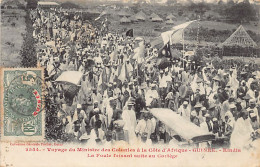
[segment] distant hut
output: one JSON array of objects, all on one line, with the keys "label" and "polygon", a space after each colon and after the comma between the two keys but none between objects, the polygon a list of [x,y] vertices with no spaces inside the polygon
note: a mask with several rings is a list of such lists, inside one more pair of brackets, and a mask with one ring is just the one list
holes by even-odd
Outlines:
[{"label": "distant hut", "polygon": [[162,22],[164,20],[162,18],[157,15],[156,16],[152,18],[152,22]]},{"label": "distant hut", "polygon": [[173,25],[174,23],[175,22],[171,19],[170,19],[166,21],[166,24],[169,25]]},{"label": "distant hut", "polygon": [[132,16],[128,18],[133,22],[138,22],[137,17],[136,19],[135,15]]},{"label": "distant hut", "polygon": [[127,24],[131,23],[131,20],[124,16],[124,17],[120,19],[120,24]]},{"label": "distant hut", "polygon": [[135,15],[135,19],[138,21],[146,21],[147,16],[146,15],[144,12],[141,11],[139,12]]},{"label": "distant hut", "polygon": [[117,14],[121,17],[130,17],[131,15],[131,14],[125,11],[119,11]]},{"label": "distant hut", "polygon": [[155,18],[153,17],[159,16],[157,14],[153,13],[150,15],[150,19]]},{"label": "distant hut", "polygon": [[166,18],[166,20],[168,20],[172,19],[173,20],[177,18],[171,13],[172,14],[169,14]]},{"label": "distant hut", "polygon": [[24,5],[18,1],[14,0],[4,0],[6,1],[2,1],[1,6],[2,9],[16,9],[24,7]]},{"label": "distant hut", "polygon": [[242,25],[240,25],[235,32],[220,45],[218,46],[222,47],[224,55],[225,56],[250,56],[256,54],[257,54],[257,45],[249,35],[246,31]]}]

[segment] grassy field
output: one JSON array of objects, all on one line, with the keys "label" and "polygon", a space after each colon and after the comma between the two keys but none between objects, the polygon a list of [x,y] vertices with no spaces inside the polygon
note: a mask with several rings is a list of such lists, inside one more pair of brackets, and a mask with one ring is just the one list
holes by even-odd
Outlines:
[{"label": "grassy field", "polygon": [[[116,16],[112,16],[110,20],[111,22],[109,29],[112,31],[118,31],[118,32],[123,34],[128,30],[132,28],[134,29],[134,36],[140,36],[145,37],[152,40],[154,37],[158,37],[163,32],[171,29],[173,26],[181,24],[187,21],[182,17],[178,17],[175,21],[174,19],[174,25],[167,25],[164,19],[164,21],[159,23],[157,22],[153,22],[149,19],[148,19],[144,22],[131,23],[127,24],[120,24],[119,20],[121,19],[120,17]],[[222,43],[226,39],[238,28],[240,24],[234,24],[222,22],[210,21],[200,21],[199,23],[202,28],[210,30],[223,31],[227,30],[231,32],[228,35],[224,36],[219,36],[217,37],[221,39],[218,41],[211,41],[218,44]],[[243,24],[243,25],[246,30],[249,30],[259,35],[260,34],[259,29],[260,31],[260,23],[256,26],[252,24],[248,23]],[[194,22],[194,23],[187,27],[187,31],[191,29],[197,30],[198,24],[198,22]],[[193,40],[189,41],[186,42],[188,43],[192,43],[195,41]],[[206,43],[202,39],[201,44]],[[200,36],[202,33],[204,32],[200,32]],[[210,40],[206,42],[211,42]]]},{"label": "grassy field", "polygon": [[22,10],[13,9],[8,9],[6,10],[2,10],[1,25],[1,55],[0,66],[9,67],[19,67],[21,61],[19,53],[20,52],[23,41],[23,37],[22,36],[25,32],[25,22],[24,17],[26,13]]}]

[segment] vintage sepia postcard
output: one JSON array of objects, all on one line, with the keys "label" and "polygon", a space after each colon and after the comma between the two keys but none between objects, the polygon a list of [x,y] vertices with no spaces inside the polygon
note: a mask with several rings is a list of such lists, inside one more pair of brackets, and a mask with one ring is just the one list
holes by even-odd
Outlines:
[{"label": "vintage sepia postcard", "polygon": [[0,0],[1,8],[0,103],[0,166],[7,167],[25,166],[40,167],[58,166],[62,167],[101,166],[177,166],[190,167],[199,166],[256,167],[260,166],[260,34],[260,0],[254,0]]}]

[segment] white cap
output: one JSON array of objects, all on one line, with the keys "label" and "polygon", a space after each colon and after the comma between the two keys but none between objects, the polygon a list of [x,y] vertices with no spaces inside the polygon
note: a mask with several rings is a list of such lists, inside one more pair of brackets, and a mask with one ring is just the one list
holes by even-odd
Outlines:
[{"label": "white cap", "polygon": [[202,107],[201,110],[204,110],[202,111],[206,110],[206,107]]},{"label": "white cap", "polygon": [[205,114],[205,117],[210,117],[210,115],[209,114]]},{"label": "white cap", "polygon": [[250,99],[249,102],[251,104],[255,104],[255,100],[254,99]]},{"label": "white cap", "polygon": [[82,107],[82,105],[81,104],[77,104],[77,109],[83,108]]},{"label": "white cap", "polygon": [[254,113],[250,113],[250,117],[252,118],[258,116]]},{"label": "white cap", "polygon": [[191,113],[191,116],[196,116],[197,115],[196,111],[193,110]]},{"label": "white cap", "polygon": [[188,102],[186,101],[183,102],[184,105],[188,105]]},{"label": "white cap", "polygon": [[232,108],[236,108],[235,104],[232,103],[232,105],[231,103],[229,107],[232,109]]},{"label": "white cap", "polygon": [[110,101],[116,99],[114,97],[110,97],[109,100]]}]

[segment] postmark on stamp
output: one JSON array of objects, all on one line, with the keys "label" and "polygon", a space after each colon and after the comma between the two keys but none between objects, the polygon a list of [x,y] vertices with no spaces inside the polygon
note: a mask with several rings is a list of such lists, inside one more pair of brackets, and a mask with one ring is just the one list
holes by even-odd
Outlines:
[{"label": "postmark on stamp", "polygon": [[13,140],[20,141],[39,141],[44,139],[44,111],[43,113],[44,105],[44,95],[43,86],[44,85],[43,78],[43,70],[40,68],[31,68],[27,69],[23,68],[10,68],[6,69],[4,67],[1,71],[1,134],[2,140],[7,141]]}]

